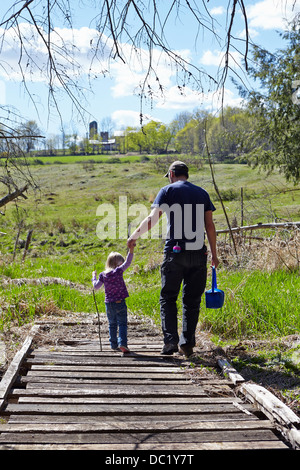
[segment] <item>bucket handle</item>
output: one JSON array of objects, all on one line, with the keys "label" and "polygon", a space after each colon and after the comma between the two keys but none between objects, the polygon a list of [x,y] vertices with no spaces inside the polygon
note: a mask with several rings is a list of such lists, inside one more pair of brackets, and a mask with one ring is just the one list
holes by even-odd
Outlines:
[{"label": "bucket handle", "polygon": [[216,288],[217,290],[217,285],[216,270],[215,266],[212,266],[212,291],[213,293]]}]

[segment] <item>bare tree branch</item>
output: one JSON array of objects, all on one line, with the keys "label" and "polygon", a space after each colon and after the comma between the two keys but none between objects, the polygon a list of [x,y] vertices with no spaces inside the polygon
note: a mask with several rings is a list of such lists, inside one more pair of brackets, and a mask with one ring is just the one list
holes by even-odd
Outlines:
[{"label": "bare tree branch", "polygon": [[28,198],[24,195],[24,193],[28,188],[28,184],[22,188],[18,189],[12,193],[11,193],[0,199],[0,207],[4,206],[5,205],[15,199],[21,196],[26,199]]}]

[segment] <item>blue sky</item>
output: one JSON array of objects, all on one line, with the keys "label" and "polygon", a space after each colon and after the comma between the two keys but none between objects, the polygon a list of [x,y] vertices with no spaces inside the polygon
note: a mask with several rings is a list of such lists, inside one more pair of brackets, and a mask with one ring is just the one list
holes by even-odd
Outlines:
[{"label": "blue sky", "polygon": [[[96,40],[95,26],[92,21],[96,13],[82,1],[70,1],[73,9],[73,33],[57,18],[55,25],[59,34],[65,41],[69,39],[76,47],[72,46],[74,62],[80,64],[81,71],[75,67],[69,70],[70,75],[86,89],[80,100],[88,111],[82,120],[72,110],[72,106],[59,86],[57,99],[65,128],[67,133],[77,132],[84,137],[88,122],[95,119],[99,122],[108,117],[114,121],[116,131],[128,126],[139,126],[140,104],[139,97],[136,93],[145,69],[144,61],[132,60],[131,70],[119,60],[110,62],[110,73],[103,78],[101,71],[106,64],[95,61],[90,69],[91,46]],[[38,36],[33,36],[29,27],[23,24],[23,31],[28,40],[26,47],[39,65],[26,67],[25,57],[23,64],[26,71],[26,82],[33,99],[30,99],[22,83],[22,78],[18,66],[19,54],[16,48],[12,31],[6,31],[4,46],[0,58],[2,65],[0,69],[0,104],[15,107],[27,119],[35,119],[46,136],[60,133],[60,121],[52,104],[49,115],[47,86],[44,78],[37,68],[45,68],[45,59]],[[225,26],[228,21],[226,10],[223,5],[228,3],[220,0],[211,0],[207,5],[214,19],[214,26],[220,37],[220,41],[215,40],[209,31],[201,31],[196,35],[197,27],[191,15],[183,9],[179,19],[171,18],[165,31],[170,47],[181,52],[183,56],[216,78],[224,55],[224,42]],[[220,95],[208,90],[208,86],[200,93],[194,90],[191,83],[186,83],[184,96],[178,92],[175,71],[163,60],[160,51],[153,50],[153,56],[164,90],[164,97],[158,91],[154,94],[152,102],[145,103],[143,109],[145,118],[158,120],[168,124],[179,113],[185,111],[191,112],[197,108],[216,111],[220,104]],[[290,19],[295,13],[300,12],[300,0],[273,0],[249,1],[245,0],[251,40],[271,51],[284,47],[284,43],[277,32],[284,30],[286,24],[285,19]],[[245,38],[244,22],[240,11],[236,17],[233,33],[236,38],[235,44],[242,53],[233,50],[230,64],[237,73],[247,80],[241,69],[244,44],[239,40]],[[230,73],[224,89],[224,105],[238,105],[240,99],[236,90],[229,78],[234,73]],[[0,16],[3,17],[12,2],[2,0],[0,7]],[[92,84],[93,94],[88,91],[88,73],[93,77]],[[153,76],[149,82],[157,90],[157,82]],[[165,0],[159,3],[167,8],[171,1]],[[128,46],[123,45],[124,54],[129,54]]]}]

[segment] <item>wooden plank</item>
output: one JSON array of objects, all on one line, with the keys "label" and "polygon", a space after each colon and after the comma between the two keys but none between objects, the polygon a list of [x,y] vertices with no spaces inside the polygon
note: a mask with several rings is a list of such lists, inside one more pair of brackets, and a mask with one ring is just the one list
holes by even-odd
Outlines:
[{"label": "wooden plank", "polygon": [[[165,452],[168,451],[182,451],[182,442],[177,442],[158,444],[160,443],[150,444],[148,442],[138,443],[139,444],[134,443],[120,444],[116,443],[112,444],[84,444],[80,443],[74,444],[36,444],[32,443],[28,444],[14,444],[0,445],[0,450],[29,450],[33,451],[42,450],[60,450],[69,451],[73,450],[110,451],[137,451],[142,450],[147,451],[152,450]],[[200,451],[207,450],[211,451],[222,450],[284,450],[288,449],[281,441],[250,441],[229,442],[219,441],[217,442],[189,442],[185,449],[189,451]],[[153,457],[151,463],[151,464],[155,464],[155,457]]]},{"label": "wooden plank", "polygon": [[[47,415],[40,414],[38,415],[14,414],[9,417],[8,423],[61,423],[65,424],[72,423],[96,423],[122,421],[128,422],[131,421],[136,421],[136,415],[123,415],[125,416],[117,415],[106,415],[105,417],[101,415],[59,415],[55,414]],[[260,419],[253,415],[249,415],[235,411],[237,412],[223,413],[206,413],[191,415],[176,413],[176,420],[183,422],[184,420],[201,422],[206,421],[241,421],[257,420]],[[174,414],[158,414],[146,415],[140,415],[138,418],[139,422],[152,420],[165,422],[174,421]]]},{"label": "wooden plank", "polygon": [[146,432],[150,433],[171,431],[172,432],[185,431],[189,432],[194,431],[219,431],[258,430],[263,430],[274,429],[274,425],[267,420],[247,421],[204,421],[200,422],[187,420],[183,421],[177,421],[175,415],[173,420],[169,422],[155,421],[156,420],[146,421],[130,421],[122,422],[118,421],[110,422],[88,423],[79,423],[66,424],[60,423],[56,424],[50,423],[25,423],[27,424],[17,423],[1,424],[0,429],[2,433],[96,433],[119,432],[124,432],[128,433],[135,432]]},{"label": "wooden plank", "polygon": [[94,372],[88,371],[69,371],[37,370],[31,370],[27,373],[26,377],[36,377],[34,378],[49,377],[53,378],[56,377],[60,378],[62,377],[66,378],[67,377],[76,379],[77,378],[84,379],[82,378],[108,379],[114,381],[115,378],[119,380],[124,379],[138,379],[161,380],[190,381],[188,375],[184,372],[166,373],[158,372],[149,374],[147,373],[139,372],[138,377],[136,372],[128,372],[119,371],[115,372],[105,371]]},{"label": "wooden plank", "polygon": [[279,441],[271,430],[245,430],[236,431],[234,430],[222,431],[204,431],[164,432],[146,433],[148,432],[133,432],[127,433],[123,432],[107,433],[34,433],[27,432],[21,433],[2,433],[0,436],[0,443],[44,443],[61,443],[65,444],[76,443],[80,444],[99,443],[117,444],[128,443],[140,444],[144,442],[155,443],[163,443],[168,446],[169,443],[178,442],[185,446],[192,442],[220,442],[229,441],[233,442],[244,441]]},{"label": "wooden plank", "polygon": [[[99,351],[99,344],[88,344],[72,346],[58,345],[51,347],[51,351],[61,353],[76,353],[80,354],[91,353],[99,353],[97,354],[109,353],[113,355],[116,355],[120,353],[120,351],[111,351],[110,347],[102,343],[102,352]],[[129,347],[132,352],[148,354],[149,352],[158,354],[162,348],[163,344],[140,343],[141,344],[130,344]],[[49,353],[49,348],[44,347],[40,347],[35,349],[34,354],[42,354]]]},{"label": "wooden plank", "polygon": [[[100,415],[59,415],[55,414],[47,415],[39,414],[41,415],[18,415],[14,414],[9,417],[9,423],[61,423],[65,424],[72,423],[94,423],[111,422],[124,420],[127,422],[132,421],[136,421],[136,415],[131,416],[127,415],[122,416],[106,415],[105,417]],[[224,413],[207,413],[191,415],[176,413],[176,420],[183,421],[185,420],[201,422],[206,421],[241,421],[258,420],[258,418],[252,414],[248,416],[245,414],[240,412]],[[159,413],[151,415],[139,415],[139,422],[151,420],[167,422],[170,421],[174,421],[174,414],[168,414],[161,415]]]},{"label": "wooden plank", "polygon": [[9,403],[4,411],[5,415],[14,413],[19,414],[92,414],[116,414],[130,415],[157,414],[170,414],[174,413],[189,414],[218,412],[221,413],[236,412],[236,409],[233,404],[221,403],[195,404],[180,404],[144,405],[140,404],[136,405],[133,404],[127,405],[116,404],[112,406],[111,404],[80,404],[76,405],[66,404],[61,405],[53,404],[29,404],[19,403],[17,404]]},{"label": "wooden plank", "polygon": [[247,383],[242,386],[240,390],[246,396],[270,419],[277,424],[277,428],[281,433],[291,444],[294,449],[300,449],[300,418],[288,407],[285,404],[269,391],[257,384]]},{"label": "wooden plank", "polygon": [[[121,365],[117,366],[112,369],[100,365],[88,366],[60,365],[51,365],[43,364],[41,365],[32,365],[30,369],[32,371],[72,371],[78,372],[82,371],[85,372],[104,372],[108,371],[113,373],[116,372],[121,372],[125,373],[129,372],[134,372],[139,374],[145,372],[145,368],[136,366],[129,366],[125,367]],[[147,374],[158,373],[166,373],[179,374],[179,375],[188,373],[180,367],[165,367],[163,370],[159,367],[146,367]]]},{"label": "wooden plank", "polygon": [[[95,391],[113,395],[121,395],[123,394],[127,396],[131,394],[134,395],[142,393],[147,393],[150,395],[155,396],[155,394],[160,394],[165,391],[165,395],[172,396],[182,395],[187,396],[194,394],[201,393],[207,395],[206,388],[202,388],[193,384],[180,384],[175,387],[171,387],[167,384],[135,384],[134,391],[132,385],[126,384],[122,386],[121,391],[118,389],[112,390],[111,384],[101,383],[102,384],[89,383],[88,389]],[[28,382],[26,385],[27,390],[36,388],[43,389],[43,388],[54,391],[59,389],[64,390],[64,394],[71,389],[86,390],[88,385],[78,381],[75,383],[69,383],[55,382],[50,380],[46,382]],[[231,391],[229,388],[222,387],[221,391],[225,394]],[[213,392],[213,386],[218,384],[210,384]]]},{"label": "wooden plank", "polygon": [[[33,397],[23,396],[18,397],[18,403],[33,403],[37,404],[44,403],[48,404],[53,403],[61,404],[65,403],[72,404],[88,404],[92,403],[101,404],[101,403],[108,404],[152,404],[171,404],[178,405],[187,403],[186,397],[168,397],[170,396],[162,397],[126,397],[128,398],[120,397],[69,397],[71,396],[63,397],[45,397],[35,396]],[[224,403],[236,404],[241,402],[241,400],[237,398],[227,397],[195,397],[191,396],[189,402],[189,403],[194,405],[197,404]]]},{"label": "wooden plank", "polygon": [[229,378],[233,383],[235,385],[236,385],[245,381],[245,380],[233,367],[227,360],[228,359],[218,359],[218,363],[221,369],[224,376]]},{"label": "wooden plank", "polygon": [[[108,358],[110,357],[118,359],[124,355],[121,351],[111,351],[109,350],[100,352],[98,346],[98,350],[80,350],[74,349],[66,351],[67,350],[55,350],[51,351],[47,350],[41,351],[43,352],[32,351],[29,357],[39,359],[46,356],[57,357],[65,357],[67,354],[70,358],[74,357],[83,357]],[[165,358],[154,350],[147,350],[147,352],[142,350],[138,352],[133,351],[126,357],[134,357],[154,359],[159,358],[163,360]],[[174,356],[175,360],[177,357],[179,361],[183,356]]]},{"label": "wooden plank", "polygon": [[285,404],[269,391],[262,387],[256,384],[248,383],[241,386],[240,391],[259,407],[259,409],[271,419],[278,421],[282,425],[289,427],[293,426],[298,427],[300,426],[300,418],[289,408]]},{"label": "wooden plank", "polygon": [[[120,356],[116,359],[110,358],[101,358],[101,363],[105,366],[112,367],[116,366],[119,367],[121,363],[125,366],[132,365],[130,366],[136,365],[140,367],[171,367],[172,363],[176,367],[182,365],[182,361],[176,363],[176,359],[171,360],[167,360],[163,357],[155,357],[141,356],[132,358],[131,356],[125,357]],[[87,365],[85,366],[99,365],[99,358],[95,357],[88,357],[82,358],[79,356],[67,357],[69,356],[61,356],[53,357],[50,355],[45,356],[41,356],[37,358],[28,358],[26,361],[28,365],[39,364],[70,365]]]},{"label": "wooden plank", "polygon": [[10,389],[14,381],[18,374],[23,360],[31,346],[34,337],[39,330],[39,326],[34,325],[31,329],[20,350],[17,352],[1,380],[0,385],[0,412],[3,407],[5,403],[5,400]]},{"label": "wooden plank", "polygon": [[191,397],[206,397],[208,394],[199,387],[193,387],[191,390],[190,387],[177,388],[174,390],[170,390],[170,387],[165,388],[161,387],[147,386],[132,387],[125,386],[120,389],[112,389],[111,387],[103,388],[102,387],[90,388],[74,386],[74,387],[69,386],[62,389],[61,384],[56,387],[51,387],[51,384],[47,383],[43,384],[35,384],[37,387],[30,387],[30,383],[25,389],[13,389],[12,394],[15,396],[51,396],[55,397],[72,396],[77,396],[86,397],[90,396],[97,397],[121,397],[126,398],[131,397],[134,399],[137,397],[171,397],[185,397],[186,401]]},{"label": "wooden plank", "polygon": [[[152,377],[142,379],[138,377],[132,378],[127,379],[123,378],[118,379],[117,377],[113,378],[105,378],[101,379],[91,378],[91,379],[84,377],[53,377],[49,376],[49,381],[53,383],[54,382],[57,384],[75,384],[79,382],[82,386],[83,384],[87,385],[89,384],[93,385],[102,385],[107,384],[111,386],[122,385],[122,384],[129,385],[149,384],[162,385],[172,385],[172,386],[185,384],[192,383],[192,381],[187,379],[186,380],[166,379],[162,378],[156,380]],[[47,379],[47,377],[29,377],[21,377],[20,382],[22,384],[36,383],[45,382]]]}]

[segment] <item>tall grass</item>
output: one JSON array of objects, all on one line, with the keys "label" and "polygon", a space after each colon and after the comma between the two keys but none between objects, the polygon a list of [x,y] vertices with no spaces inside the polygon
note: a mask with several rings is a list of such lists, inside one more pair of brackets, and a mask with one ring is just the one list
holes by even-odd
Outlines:
[{"label": "tall grass", "polygon": [[[264,337],[286,336],[300,332],[300,277],[297,271],[278,270],[273,272],[251,271],[244,270],[236,272],[222,268],[218,273],[218,286],[225,291],[225,302],[223,308],[218,310],[206,309],[204,295],[201,304],[199,324],[199,328],[225,338]],[[87,290],[57,284],[41,285],[24,284],[19,286],[15,285],[9,285],[2,289],[0,296],[0,331],[12,324],[21,325],[38,317],[45,314],[56,315],[65,312],[76,312],[95,313],[95,307],[92,294],[91,275],[91,269],[87,268],[85,275],[80,277],[81,283],[79,287],[85,286]],[[130,295],[127,301],[129,312],[138,315],[150,317],[156,324],[160,324],[160,310],[159,305],[160,279],[159,266],[146,273],[144,269],[137,271],[132,270],[125,274],[125,279]],[[74,260],[63,270],[61,266],[61,272],[66,280],[71,277],[70,272],[77,279],[78,268]],[[104,291],[102,289],[96,293],[97,304],[100,311],[105,312]],[[19,269],[5,268],[6,277],[9,273],[14,278],[16,274],[21,274]],[[181,300],[179,295],[178,302],[179,316],[181,313]]]},{"label": "tall grass", "polygon": [[225,291],[225,300],[223,308],[219,310],[205,309],[204,303],[201,311],[200,324],[202,328],[227,338],[284,336],[300,332],[300,317],[299,313],[300,299],[300,277],[297,271],[291,272],[280,270],[271,273],[258,271],[243,271],[234,273],[224,271],[220,272],[219,288]]},{"label": "tall grass", "polygon": [[[15,324],[21,325],[43,314],[60,314],[64,311],[95,313],[92,293],[91,274],[95,268],[100,272],[110,251],[126,252],[126,240],[97,240],[96,227],[99,220],[96,215],[96,209],[101,202],[118,203],[118,194],[127,195],[129,204],[140,202],[149,207],[160,187],[166,183],[154,164],[154,160],[143,162],[135,158],[120,158],[117,164],[108,158],[100,156],[95,159],[95,164],[78,164],[78,157],[60,157],[65,165],[45,164],[56,159],[43,159],[44,165],[32,165],[33,174],[45,191],[37,201],[31,193],[28,200],[21,201],[17,211],[12,203],[8,205],[0,229],[8,234],[0,237],[0,330]],[[222,263],[218,272],[219,287],[225,290],[225,306],[220,310],[207,310],[202,300],[199,327],[224,337],[245,337],[292,334],[300,331],[299,316],[299,270],[300,264],[299,233],[287,236],[279,235],[273,239],[255,240],[254,234],[248,239],[237,240],[239,260],[235,259],[228,239],[220,238],[218,244]],[[300,197],[296,191],[279,194],[275,201],[264,198],[268,189],[269,199],[274,188],[284,186],[281,175],[274,175],[268,182],[264,175],[259,175],[244,165],[216,165],[216,174],[220,189],[226,197],[226,205],[230,219],[239,217],[240,209],[239,190],[236,186],[236,182],[245,189],[244,214],[252,222],[267,221],[261,209],[271,208],[277,217],[299,220]],[[124,274],[130,295],[127,302],[130,313],[150,316],[156,323],[160,323],[159,305],[160,277],[159,265],[162,258],[162,240],[138,240],[133,266]],[[224,217],[217,199],[214,195],[208,168],[203,168],[191,171],[190,181],[202,186],[210,192],[217,209],[214,215],[217,228],[225,227]],[[20,278],[39,279],[44,277],[58,277],[78,284],[78,288],[59,285],[36,285],[26,284],[19,286],[7,284],[5,280]],[[34,229],[32,241],[26,260],[22,262],[22,249],[17,250],[15,262],[12,261],[16,232],[22,217],[24,221],[24,229],[20,236],[24,240],[30,227]],[[104,293],[102,289],[96,296],[99,309],[104,312]]]}]

